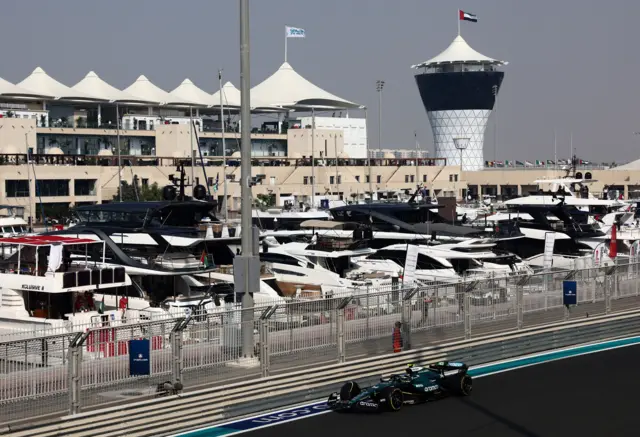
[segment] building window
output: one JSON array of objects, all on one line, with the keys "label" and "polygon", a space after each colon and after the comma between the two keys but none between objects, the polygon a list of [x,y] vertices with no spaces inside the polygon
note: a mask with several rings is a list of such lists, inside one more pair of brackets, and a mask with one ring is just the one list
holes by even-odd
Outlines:
[{"label": "building window", "polygon": [[276,178],[275,176],[271,176],[270,179],[270,185],[275,185],[276,183]]},{"label": "building window", "polygon": [[423,175],[423,182],[427,182],[427,175],[425,175],[427,174]]},{"label": "building window", "polygon": [[209,187],[211,187],[215,184],[214,183],[213,177],[208,177],[207,182]]},{"label": "building window", "polygon": [[304,185],[308,185],[309,181],[309,177],[308,176],[304,176],[303,179],[303,183]]},{"label": "building window", "polygon": [[381,175],[377,175],[377,182],[378,184],[381,183]]},{"label": "building window", "polygon": [[367,175],[365,176],[366,182],[367,183],[371,182],[370,181],[370,177],[371,176]]},{"label": "building window", "polygon": [[360,177],[361,176],[357,175],[355,177],[356,182],[360,182]]},{"label": "building window", "polygon": [[449,177],[449,182],[453,182],[453,175],[450,174]]},{"label": "building window", "polygon": [[341,179],[341,175],[338,175],[337,178],[338,184],[341,184],[342,183]]},{"label": "building window", "polygon": [[409,175],[405,175],[405,183],[408,183],[409,181]]},{"label": "building window", "polygon": [[65,196],[69,196],[69,180],[39,180],[36,186],[36,193],[44,197]]},{"label": "building window", "polygon": [[27,180],[5,180],[5,197],[9,198],[24,197],[29,197],[29,184]]},{"label": "building window", "polygon": [[142,178],[141,181],[143,187],[148,187],[149,183],[149,179],[147,178]]},{"label": "building window", "polygon": [[[74,182],[74,192],[76,196],[96,196],[96,188],[97,180],[93,179],[75,179]],[[143,179],[142,180],[144,186],[146,180],[148,184],[148,179]]]},{"label": "building window", "polygon": [[330,176],[330,185],[335,184],[335,176]]}]

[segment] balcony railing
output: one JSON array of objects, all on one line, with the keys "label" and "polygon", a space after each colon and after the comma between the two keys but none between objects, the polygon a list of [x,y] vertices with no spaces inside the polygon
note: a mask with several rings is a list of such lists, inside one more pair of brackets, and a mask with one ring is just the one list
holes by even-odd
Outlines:
[{"label": "balcony railing", "polygon": [[[79,122],[73,123],[65,121],[57,121],[51,120],[48,125],[38,121],[37,128],[44,129],[58,128],[67,129],[96,129],[112,131],[115,136],[117,128],[115,123]],[[188,124],[180,123],[172,123],[140,124],[128,123],[125,121],[120,126],[120,131],[131,131],[154,132],[158,126],[177,126],[188,127]],[[275,135],[279,134],[286,135],[287,129],[283,128],[280,133],[276,130],[272,128],[266,128],[252,127],[251,134],[262,134]],[[214,126],[208,125],[200,126],[196,125],[197,131],[201,133],[221,133],[223,129],[219,126]],[[239,127],[234,125],[225,126],[225,133],[231,135],[240,133]]]},{"label": "balcony railing", "polygon": [[[111,156],[89,155],[65,155],[31,154],[31,163],[38,165],[69,166],[118,166],[118,159],[116,155]],[[183,163],[187,167],[191,166],[191,158],[163,157],[148,155],[121,155],[120,159],[123,166],[175,166],[179,163]],[[310,158],[294,158],[283,156],[254,157],[252,159],[252,166],[295,166],[299,167],[312,166]],[[0,154],[0,165],[27,165],[27,153],[23,154]],[[207,156],[195,159],[195,166],[223,166],[223,156]],[[338,167],[355,166],[367,166],[368,160],[361,157],[361,159],[337,159]],[[420,159],[420,165],[437,166],[446,165],[446,159],[442,158]],[[315,166],[336,166],[336,158],[321,159],[315,158]],[[399,167],[414,165],[415,159],[395,159],[391,164]],[[240,166],[240,157],[227,156],[226,160],[228,167]],[[371,159],[371,166],[385,165],[382,161],[390,160],[377,160]]]}]

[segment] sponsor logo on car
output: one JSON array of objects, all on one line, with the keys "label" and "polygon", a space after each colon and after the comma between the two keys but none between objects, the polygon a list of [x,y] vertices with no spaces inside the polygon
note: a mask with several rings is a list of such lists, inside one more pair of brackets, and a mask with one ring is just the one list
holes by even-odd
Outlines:
[{"label": "sponsor logo on car", "polygon": [[374,408],[378,406],[376,403],[364,401],[360,401],[358,404],[362,406],[369,407],[374,407]]},{"label": "sponsor logo on car", "polygon": [[439,386],[437,385],[431,385],[433,386],[428,386],[424,388],[425,393],[426,392],[430,392],[438,390]]}]

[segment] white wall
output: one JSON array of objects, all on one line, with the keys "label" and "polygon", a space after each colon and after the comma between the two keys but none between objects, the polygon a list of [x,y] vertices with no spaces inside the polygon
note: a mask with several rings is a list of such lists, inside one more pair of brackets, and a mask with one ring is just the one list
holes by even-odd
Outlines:
[{"label": "white wall", "polygon": [[[357,159],[364,159],[367,157],[366,150],[367,139],[366,120],[363,118],[348,118],[326,117],[315,117],[315,127],[318,129],[338,129],[343,131],[344,143],[344,151],[350,158]],[[312,125],[312,117],[300,117],[301,126]]]}]

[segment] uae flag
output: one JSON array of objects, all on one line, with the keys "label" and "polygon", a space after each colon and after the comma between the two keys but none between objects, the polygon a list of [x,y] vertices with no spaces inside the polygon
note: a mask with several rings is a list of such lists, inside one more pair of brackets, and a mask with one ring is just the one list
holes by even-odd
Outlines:
[{"label": "uae flag", "polygon": [[459,19],[465,21],[477,22],[477,16],[473,14],[460,10],[459,11]]}]

